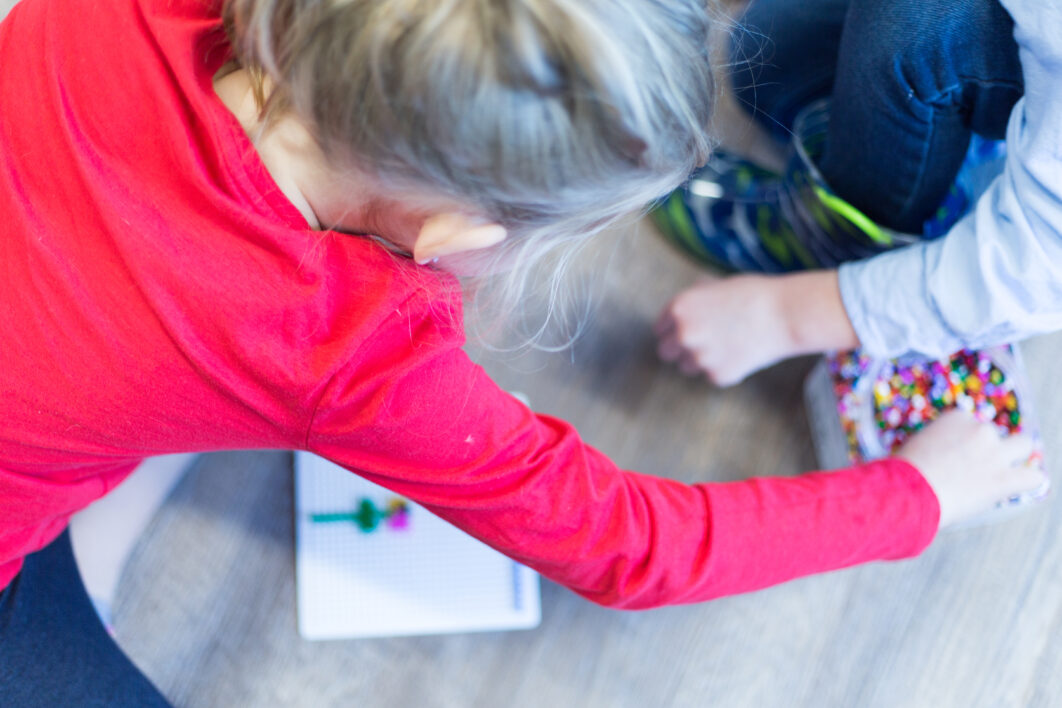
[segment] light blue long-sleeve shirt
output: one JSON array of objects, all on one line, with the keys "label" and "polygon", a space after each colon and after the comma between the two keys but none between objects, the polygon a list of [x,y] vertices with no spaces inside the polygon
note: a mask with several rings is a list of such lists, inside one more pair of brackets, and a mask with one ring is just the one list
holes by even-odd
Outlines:
[{"label": "light blue long-sleeve shirt", "polygon": [[1015,106],[1008,122],[1006,165],[971,210],[945,237],[840,267],[841,299],[865,350],[875,355],[892,356],[911,350],[940,357],[966,346],[976,347],[1015,340],[1062,328],[1062,4],[1043,0],[1001,0],[1014,19],[1026,94]]}]

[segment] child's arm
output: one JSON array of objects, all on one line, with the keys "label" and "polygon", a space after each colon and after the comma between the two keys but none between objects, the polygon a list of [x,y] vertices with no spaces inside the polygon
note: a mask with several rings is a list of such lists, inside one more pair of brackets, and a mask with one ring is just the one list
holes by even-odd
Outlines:
[{"label": "child's arm", "polygon": [[[853,333],[865,350],[879,356],[892,356],[911,350],[942,357],[957,349],[1004,342],[1062,328],[1062,11],[1057,4],[1010,0],[1003,3],[1015,19],[1025,81],[1025,97],[1014,107],[1008,130],[1006,168],[968,214],[945,238],[892,252],[833,271],[777,277],[759,292],[751,293],[747,276],[696,287],[681,294],[663,314],[662,357],[680,362],[688,372],[702,371],[719,383],[733,383],[771,362],[809,351],[850,347]],[[791,306],[805,302],[812,291],[827,299],[817,308]],[[726,303],[726,314],[713,310],[718,303]],[[785,321],[776,316],[785,309]]]},{"label": "child's arm", "polygon": [[[1008,129],[1006,167],[969,214],[943,239],[919,244],[831,271],[778,277],[758,294],[749,292],[749,279],[741,276],[681,293],[664,314],[665,331],[674,335],[661,341],[661,355],[685,363],[687,371],[701,370],[720,383],[732,383],[771,362],[808,351],[848,347],[857,339],[866,351],[879,356],[894,356],[912,349],[937,357],[959,349],[999,343],[1062,328],[1062,12],[1056,4],[1011,0],[1004,3],[1015,19],[1025,83],[1025,97],[1014,107]],[[827,300],[817,307],[792,307],[793,302],[805,304],[812,291]],[[710,309],[717,303],[727,303],[728,311],[721,314]],[[783,310],[787,313],[784,322],[776,318]]]},{"label": "child's arm", "polygon": [[[323,393],[306,447],[418,502],[486,543],[596,602],[617,607],[636,608],[695,601],[756,589],[797,577],[869,561],[915,556],[931,541],[938,527],[938,503],[930,485],[913,465],[895,458],[847,470],[783,479],[760,479],[732,483],[691,485],[620,470],[602,454],[583,443],[571,425],[533,413],[499,389],[458,350],[432,347],[434,333],[395,319],[393,331],[381,337],[391,345],[372,349],[336,375]],[[973,471],[972,477],[1003,474],[979,449],[955,463]],[[987,496],[1000,497],[1007,492],[997,486]]]}]

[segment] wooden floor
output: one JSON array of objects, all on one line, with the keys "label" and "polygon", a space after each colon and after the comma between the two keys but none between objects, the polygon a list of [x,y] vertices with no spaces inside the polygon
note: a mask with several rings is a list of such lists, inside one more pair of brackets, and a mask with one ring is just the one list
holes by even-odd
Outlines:
[{"label": "wooden floor", "polygon": [[[943,535],[919,560],[864,566],[713,603],[637,613],[603,610],[550,583],[543,583],[543,625],[534,631],[425,638],[309,643],[298,638],[295,625],[291,456],[278,452],[231,452],[202,457],[153,522],[127,567],[115,609],[117,639],[176,706],[226,708],[288,706],[444,707],[555,706],[601,707],[688,706],[738,707],[1057,706],[1062,704],[1062,533],[1058,500],[1004,525]],[[594,324],[570,352],[513,357],[477,356],[504,387],[529,392],[534,409],[568,418],[624,467],[689,481],[726,480],[756,475],[792,475],[815,465],[799,391],[810,361],[787,362],[729,391],[691,382],[655,361],[649,324],[669,297],[700,274],[643,224],[608,236],[600,260],[612,264],[608,276],[597,281]],[[1062,469],[1062,384],[1056,372],[1062,340],[1049,336],[1025,347],[1054,479]],[[0,17],[14,3],[0,0]]]}]

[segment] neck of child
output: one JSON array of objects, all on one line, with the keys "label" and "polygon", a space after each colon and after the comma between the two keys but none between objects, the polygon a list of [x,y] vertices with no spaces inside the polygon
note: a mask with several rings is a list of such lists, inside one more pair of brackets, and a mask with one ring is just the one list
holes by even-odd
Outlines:
[{"label": "neck of child", "polygon": [[312,229],[333,229],[349,233],[371,235],[383,238],[399,250],[412,253],[422,214],[415,214],[377,192],[369,181],[352,173],[342,176],[335,176],[317,143],[303,125],[292,116],[283,116],[264,125],[250,76],[244,69],[237,69],[214,79],[215,92],[224,106],[234,115],[254,145],[259,158],[282,193],[303,216]]},{"label": "neck of child", "polygon": [[304,217],[311,228],[322,229],[322,223],[311,200],[311,175],[308,163],[317,149],[308,133],[294,120],[283,118],[268,126],[263,125],[250,79],[246,71],[238,69],[216,79],[214,83],[215,92],[225,107],[234,115],[254,144],[259,157],[281,192]]},{"label": "neck of child", "polygon": [[[251,79],[246,70],[238,69],[215,77],[214,88],[220,101],[237,119],[253,143],[259,158],[277,186],[313,229],[330,229],[353,234],[371,235],[384,240],[397,250],[409,254],[423,264],[494,246],[506,237],[506,229],[469,212],[454,200],[430,193],[382,189],[375,181],[353,169],[343,173],[333,171],[317,142],[303,124],[289,114],[264,124]],[[461,264],[460,271],[470,274],[473,270]]]}]

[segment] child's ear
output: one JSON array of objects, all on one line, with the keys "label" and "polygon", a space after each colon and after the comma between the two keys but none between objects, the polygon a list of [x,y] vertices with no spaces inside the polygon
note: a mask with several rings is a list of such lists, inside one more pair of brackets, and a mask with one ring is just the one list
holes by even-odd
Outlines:
[{"label": "child's ear", "polygon": [[448,212],[429,217],[422,225],[414,245],[414,260],[420,264],[427,263],[439,257],[490,247],[504,240],[507,234],[506,229],[497,223],[485,223],[462,213]]}]

